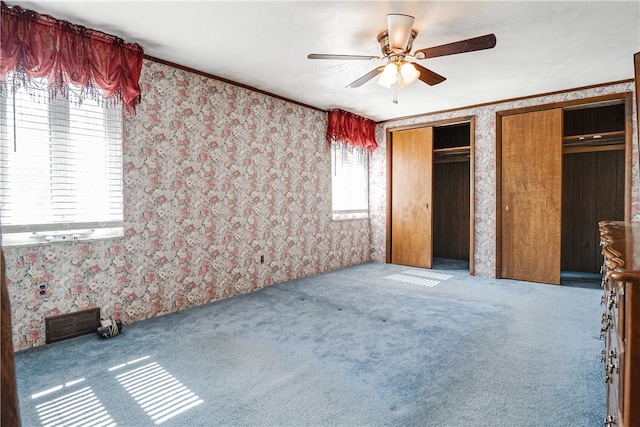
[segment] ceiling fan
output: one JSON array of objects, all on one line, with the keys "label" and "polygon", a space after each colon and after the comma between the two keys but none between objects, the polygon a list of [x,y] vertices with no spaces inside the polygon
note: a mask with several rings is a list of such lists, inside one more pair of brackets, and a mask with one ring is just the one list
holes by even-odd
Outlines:
[{"label": "ceiling fan", "polygon": [[416,50],[411,54],[412,44],[418,32],[412,28],[415,17],[403,14],[388,14],[387,19],[387,29],[379,33],[377,37],[383,56],[326,54],[309,54],[308,59],[351,60],[374,60],[387,59],[387,64],[378,67],[346,86],[348,88],[357,88],[380,74],[378,83],[385,87],[390,88],[393,84],[397,84],[396,88],[408,86],[418,79],[431,86],[442,83],[446,78],[414,62],[408,62],[407,58],[418,60],[493,48],[496,44],[496,38],[494,34],[490,34],[460,41],[428,48]]}]

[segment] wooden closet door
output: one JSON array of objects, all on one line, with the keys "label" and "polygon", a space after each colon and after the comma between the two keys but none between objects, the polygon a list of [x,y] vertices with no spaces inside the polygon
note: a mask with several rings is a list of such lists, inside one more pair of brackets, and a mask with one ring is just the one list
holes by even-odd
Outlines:
[{"label": "wooden closet door", "polygon": [[426,268],[431,268],[432,262],[432,211],[433,127],[422,128],[392,132],[392,176],[391,219],[391,263]]},{"label": "wooden closet door", "polygon": [[530,281],[556,284],[560,284],[561,238],[562,145],[562,108],[542,111],[502,116],[502,220],[501,241],[502,277]]}]

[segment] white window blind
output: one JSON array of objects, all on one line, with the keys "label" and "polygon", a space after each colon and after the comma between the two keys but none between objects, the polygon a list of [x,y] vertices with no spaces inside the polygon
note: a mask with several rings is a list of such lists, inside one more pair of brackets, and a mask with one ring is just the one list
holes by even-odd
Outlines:
[{"label": "white window blind", "polygon": [[347,146],[340,144],[334,143],[331,145],[332,159],[332,214],[334,220],[368,218],[368,155],[366,151]]},{"label": "white window blind", "polygon": [[122,115],[121,107],[103,106],[90,99],[83,99],[81,103],[70,94],[70,101],[59,97],[50,100],[47,91],[29,88],[29,94],[23,88],[13,93],[9,90],[3,91],[0,97],[0,220],[4,245],[37,243],[47,241],[96,238],[123,235],[123,210]]}]

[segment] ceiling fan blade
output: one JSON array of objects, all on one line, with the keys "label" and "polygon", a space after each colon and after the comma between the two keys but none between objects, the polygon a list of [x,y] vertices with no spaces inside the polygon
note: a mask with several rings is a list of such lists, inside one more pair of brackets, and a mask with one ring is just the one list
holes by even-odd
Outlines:
[{"label": "ceiling fan blade", "polygon": [[490,34],[482,36],[451,43],[415,51],[414,55],[417,59],[421,59],[437,57],[462,53],[493,48],[496,44],[496,38],[494,34]]},{"label": "ceiling fan blade", "polygon": [[414,63],[413,64],[420,73],[419,79],[425,83],[431,86],[438,84],[446,80],[446,78],[418,64]]},{"label": "ceiling fan blade", "polygon": [[348,88],[354,88],[359,87],[365,83],[372,79],[378,75],[381,74],[384,69],[384,66],[381,66],[374,69],[368,73],[353,82],[346,86]]},{"label": "ceiling fan blade", "polygon": [[309,54],[307,59],[318,59],[341,60],[364,60],[381,59],[377,56],[359,55],[351,55],[329,54]]},{"label": "ceiling fan blade", "polygon": [[401,14],[388,14],[387,17],[389,43],[390,49],[399,49],[403,51],[407,49],[414,21],[414,17],[412,16]]}]

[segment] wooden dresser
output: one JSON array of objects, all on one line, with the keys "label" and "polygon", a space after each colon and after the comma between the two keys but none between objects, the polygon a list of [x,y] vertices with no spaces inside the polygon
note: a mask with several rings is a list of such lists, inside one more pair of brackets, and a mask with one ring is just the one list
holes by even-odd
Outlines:
[{"label": "wooden dresser", "polygon": [[601,357],[604,367],[607,407],[607,414],[604,421],[606,427],[618,426],[631,427],[640,426],[640,222],[603,222],[599,223],[602,252],[604,259],[602,270],[602,284],[604,291],[602,302],[604,309],[602,320],[601,336],[605,344]]}]

